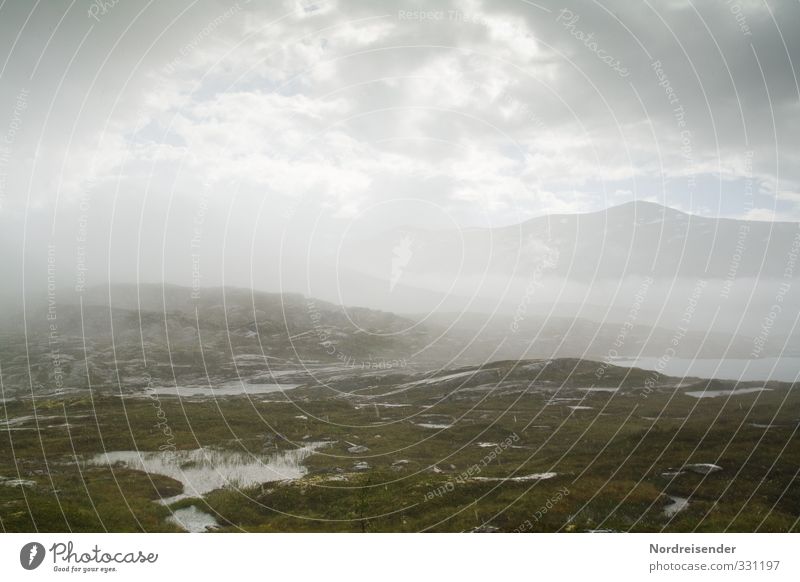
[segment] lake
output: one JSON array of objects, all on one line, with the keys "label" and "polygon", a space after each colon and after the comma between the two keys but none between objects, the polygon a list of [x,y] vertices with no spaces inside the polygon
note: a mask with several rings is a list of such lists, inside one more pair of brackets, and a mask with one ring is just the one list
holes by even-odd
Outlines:
[{"label": "lake", "polygon": [[[751,381],[766,381],[770,380],[790,382],[796,381],[800,375],[800,357],[787,357],[785,358],[741,359],[697,359],[675,358],[669,360],[660,372],[668,376],[683,377],[688,376],[706,378]],[[651,357],[633,359],[623,359],[612,361],[614,365],[629,367],[637,367],[649,370],[656,370],[659,364],[659,358]]]}]

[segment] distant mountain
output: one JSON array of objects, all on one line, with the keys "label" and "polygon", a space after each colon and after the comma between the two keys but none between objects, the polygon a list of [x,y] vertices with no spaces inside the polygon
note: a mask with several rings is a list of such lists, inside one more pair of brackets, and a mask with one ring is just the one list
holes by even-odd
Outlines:
[{"label": "distant mountain", "polygon": [[[478,313],[441,313],[404,317],[378,310],[341,306],[296,294],[273,294],[234,288],[204,288],[197,294],[187,287],[152,285],[92,287],[81,297],[71,296],[54,305],[29,303],[25,318],[5,319],[0,336],[0,363],[6,393],[43,393],[92,387],[105,391],[124,392],[153,385],[226,383],[240,378],[252,382],[306,383],[315,369],[332,366],[352,370],[389,370],[400,367],[406,372],[524,358],[578,357],[605,361],[610,354],[621,357],[661,356],[671,346],[677,357],[746,357],[752,343],[747,337],[693,330],[683,335],[679,346],[672,345],[673,330],[637,325],[625,329],[624,343],[619,343],[621,324],[570,317],[515,316]],[[768,346],[763,355],[775,353],[775,346]]]},{"label": "distant mountain", "polygon": [[[343,302],[403,313],[429,314],[474,312],[503,314],[539,321],[553,317],[621,324],[632,318],[635,325],[663,328],[670,335],[689,309],[691,332],[710,334],[703,351],[749,355],[775,302],[781,300],[782,316],[770,319],[767,339],[778,353],[784,345],[791,354],[800,349],[800,335],[790,314],[800,312],[800,294],[788,292],[786,286],[800,278],[797,256],[800,245],[800,223],[764,222],[695,216],[650,202],[631,202],[594,213],[545,215],[514,226],[452,230],[398,229],[360,238],[351,235],[337,250],[335,286]],[[312,286],[314,294],[324,294],[332,277]],[[735,336],[749,340],[728,345],[723,336]],[[579,340],[572,334],[567,342]]]},{"label": "distant mountain", "polygon": [[[348,268],[386,279],[389,286],[399,283],[424,287],[429,283],[448,284],[459,278],[480,281],[480,277],[527,278],[539,269],[544,275],[582,282],[652,276],[660,279],[695,278],[726,279],[734,268],[737,278],[783,279],[788,254],[800,230],[800,223],[764,222],[704,217],[688,214],[650,202],[632,202],[601,211],[582,214],[556,214],[538,217],[517,225],[491,229],[478,228],[444,231],[405,229],[384,233],[367,241],[355,241],[340,252],[341,260]],[[791,278],[800,277],[800,269],[795,269]]]},{"label": "distant mountain", "polygon": [[[603,360],[610,357],[750,358],[757,341],[761,357],[796,353],[800,344],[793,317],[800,311],[800,296],[785,287],[800,275],[796,262],[800,229],[799,224],[701,218],[651,203],[637,202],[587,214],[545,216],[505,228],[438,231],[411,229],[391,231],[367,239],[347,238],[333,262],[321,260],[290,271],[300,277],[290,288],[308,289],[307,293],[268,293],[236,288],[202,288],[198,293],[181,286],[116,284],[89,288],[80,296],[62,286],[55,298],[48,298],[43,287],[26,293],[26,308],[13,304],[0,312],[0,363],[4,388],[11,391],[94,388],[124,390],[155,384],[226,382],[239,378],[272,383],[275,369],[283,382],[303,382],[303,366],[388,367],[400,362],[419,371],[459,365],[476,365],[501,359],[576,357]],[[778,300],[782,309],[766,328],[763,323]],[[698,293],[692,289],[700,279],[704,285]],[[739,294],[726,294],[726,284]]]},{"label": "distant mountain", "polygon": [[54,305],[29,304],[24,323],[20,312],[15,318],[5,318],[0,339],[0,359],[5,387],[13,392],[33,386],[35,391],[51,391],[55,388],[80,389],[91,386],[107,390],[141,388],[154,381],[155,385],[223,383],[242,378],[272,382],[271,370],[302,369],[303,365],[334,363],[353,365],[372,361],[383,362],[409,358],[412,351],[426,345],[413,321],[389,313],[361,308],[346,308],[296,294],[273,294],[233,288],[205,288],[195,295],[190,288],[168,285],[115,285],[88,289],[83,297],[69,296]]}]

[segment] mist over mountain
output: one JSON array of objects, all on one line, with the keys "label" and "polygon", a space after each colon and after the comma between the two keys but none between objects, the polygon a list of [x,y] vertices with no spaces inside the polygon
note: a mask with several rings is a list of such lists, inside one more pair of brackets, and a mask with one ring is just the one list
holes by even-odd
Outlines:
[{"label": "mist over mountain", "polygon": [[[787,293],[784,287],[796,283],[800,270],[795,268],[800,243],[800,224],[699,217],[649,202],[634,202],[591,213],[546,215],[517,225],[491,229],[473,228],[442,230],[402,228],[362,237],[352,230],[323,266],[309,274],[304,286],[308,292],[335,301],[406,313],[467,311],[513,315],[522,311],[542,317],[580,317],[605,322],[623,322],[635,303],[638,323],[671,328],[693,302],[701,305],[693,309],[693,324],[736,334],[753,335],[778,296],[788,312],[800,307],[796,294]],[[790,334],[795,326],[788,317],[771,323],[777,333]],[[643,289],[647,299],[641,303],[634,300]]]},{"label": "mist over mountain", "polygon": [[[505,228],[446,230],[400,228],[363,239],[349,231],[333,256],[307,254],[303,264],[288,246],[286,260],[275,266],[280,292],[159,284],[105,284],[78,289],[28,281],[26,303],[7,301],[1,317],[6,348],[15,357],[4,365],[7,384],[24,385],[29,361],[47,372],[37,380],[45,384],[54,371],[38,361],[48,353],[49,315],[57,317],[57,338],[65,361],[88,362],[99,384],[114,384],[114,362],[128,361],[127,377],[140,384],[144,371],[136,362],[164,366],[155,372],[164,381],[181,377],[196,381],[204,375],[249,375],[254,371],[237,365],[238,357],[260,366],[328,362],[402,361],[424,368],[528,357],[660,357],[670,348],[676,356],[690,358],[745,358],[797,354],[800,342],[792,314],[800,313],[800,296],[790,292],[800,271],[795,268],[800,239],[797,223],[712,219],[690,215],[652,203],[637,202],[594,213],[544,216]],[[93,380],[77,370],[70,381],[82,387]],[[34,355],[21,358],[26,337]]]},{"label": "mist over mountain", "polygon": [[[403,266],[398,278],[407,284],[435,281],[436,277],[483,276],[529,277],[537,267],[549,276],[588,283],[648,276],[664,280],[684,278],[727,279],[731,273],[737,278],[783,279],[787,257],[800,233],[799,223],[749,221],[691,215],[650,202],[631,202],[599,212],[547,215],[516,225],[492,229],[470,228],[448,231],[413,229],[387,232],[367,241],[354,241],[338,254],[345,265],[361,272],[393,280],[384,258],[396,252]],[[406,261],[401,259],[404,248],[408,248]],[[800,274],[793,272],[789,278],[796,279]]]},{"label": "mist over mountain", "polygon": [[[569,316],[542,316],[531,313],[509,315],[474,312],[446,312],[399,316],[390,312],[340,305],[297,294],[275,294],[235,288],[204,288],[200,290],[170,285],[117,285],[89,288],[84,294],[52,303],[31,302],[25,312],[4,315],[0,346],[5,394],[89,389],[126,392],[150,385],[201,385],[241,380],[247,382],[306,382],[321,368],[389,372],[397,369],[423,371],[481,364],[496,360],[578,358],[609,362],[619,358],[657,358],[670,351],[674,358],[751,358],[754,337],[693,327],[682,331],[676,344],[676,329],[642,324],[630,315],[624,323]],[[785,337],[775,333],[759,352],[764,357],[787,354]]]}]

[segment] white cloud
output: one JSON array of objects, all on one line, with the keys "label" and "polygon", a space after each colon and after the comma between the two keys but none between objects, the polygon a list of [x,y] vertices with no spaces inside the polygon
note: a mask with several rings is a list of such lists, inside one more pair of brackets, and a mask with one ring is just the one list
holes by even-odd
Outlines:
[{"label": "white cloud", "polygon": [[[144,180],[160,166],[185,169],[175,182],[175,195],[192,197],[197,179],[267,195],[312,200],[331,208],[335,216],[349,216],[381,197],[397,196],[400,183],[414,195],[445,201],[456,216],[474,219],[476,208],[505,220],[512,208],[525,214],[580,209],[596,204],[599,183],[621,183],[644,177],[654,181],[704,173],[732,183],[747,174],[741,147],[719,146],[699,128],[693,134],[691,158],[687,161],[674,117],[645,116],[629,93],[618,99],[603,81],[593,87],[541,40],[548,24],[556,29],[556,41],[571,42],[543,13],[504,4],[472,1],[454,4],[461,15],[451,19],[445,2],[443,22],[401,22],[392,8],[366,4],[346,10],[333,1],[285,1],[281,9],[266,13],[252,5],[176,60],[152,73],[136,115],[119,116],[103,139],[101,148],[71,148],[62,187],[66,192],[79,193],[89,161],[95,158],[96,179],[113,181],[121,172],[121,180]],[[775,188],[767,171],[755,167],[751,173],[761,189]],[[792,181],[789,189],[775,195],[780,202],[798,204]],[[649,111],[666,102],[659,88]],[[369,51],[410,45],[416,48]]]}]

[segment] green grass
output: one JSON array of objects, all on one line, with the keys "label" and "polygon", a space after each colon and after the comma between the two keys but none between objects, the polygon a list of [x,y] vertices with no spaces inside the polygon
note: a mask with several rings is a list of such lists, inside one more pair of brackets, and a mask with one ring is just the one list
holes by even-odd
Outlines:
[{"label": "green grass", "polygon": [[[539,376],[503,363],[483,369],[521,390],[469,391],[484,380],[461,386],[463,380],[412,387],[374,401],[411,405],[403,408],[355,407],[364,400],[319,387],[300,388],[290,393],[295,402],[280,401],[280,395],[199,402],[161,398],[158,408],[152,400],[101,395],[9,402],[4,405],[8,419],[31,414],[60,417],[42,422],[41,430],[0,430],[0,476],[34,480],[35,487],[0,487],[0,526],[6,531],[175,531],[165,520],[170,510],[152,500],[181,492],[180,482],[119,467],[83,467],[76,461],[101,452],[119,450],[157,451],[169,441],[157,422],[165,418],[177,449],[212,446],[264,455],[305,439],[337,441],[307,459],[308,476],[291,483],[269,483],[242,490],[225,489],[174,504],[173,508],[195,504],[218,517],[222,531],[468,531],[484,525],[510,532],[525,524],[526,531],[583,531],[600,528],[621,531],[797,531],[800,512],[800,448],[796,431],[800,398],[788,385],[772,385],[775,390],[726,398],[694,400],[663,378],[659,389],[647,395],[640,388],[649,373],[635,372],[626,378],[611,371],[604,376],[605,385],[623,385],[621,393],[592,393],[582,402],[546,405],[553,396],[581,397],[574,387],[591,385],[591,363],[569,375],[570,365]],[[394,391],[407,379],[394,374],[337,383],[336,389],[373,395]],[[483,478],[556,471],[557,477],[537,482],[456,481],[456,477],[477,465]],[[672,479],[661,474],[689,463],[717,463],[724,470],[707,475],[688,473]],[[500,442],[516,434],[519,441],[488,462],[479,442]],[[690,506],[670,520],[663,516],[668,494],[690,498]],[[447,431],[425,429],[413,424],[428,419],[420,414],[435,414],[456,424]],[[349,454],[347,441],[369,447],[365,454]],[[449,491],[426,500],[426,494],[453,482]],[[355,471],[357,460],[370,463],[369,471]],[[565,406],[577,404],[593,408],[571,412]],[[402,458],[410,462],[398,468],[391,465]],[[779,425],[766,430],[750,423]]]}]

